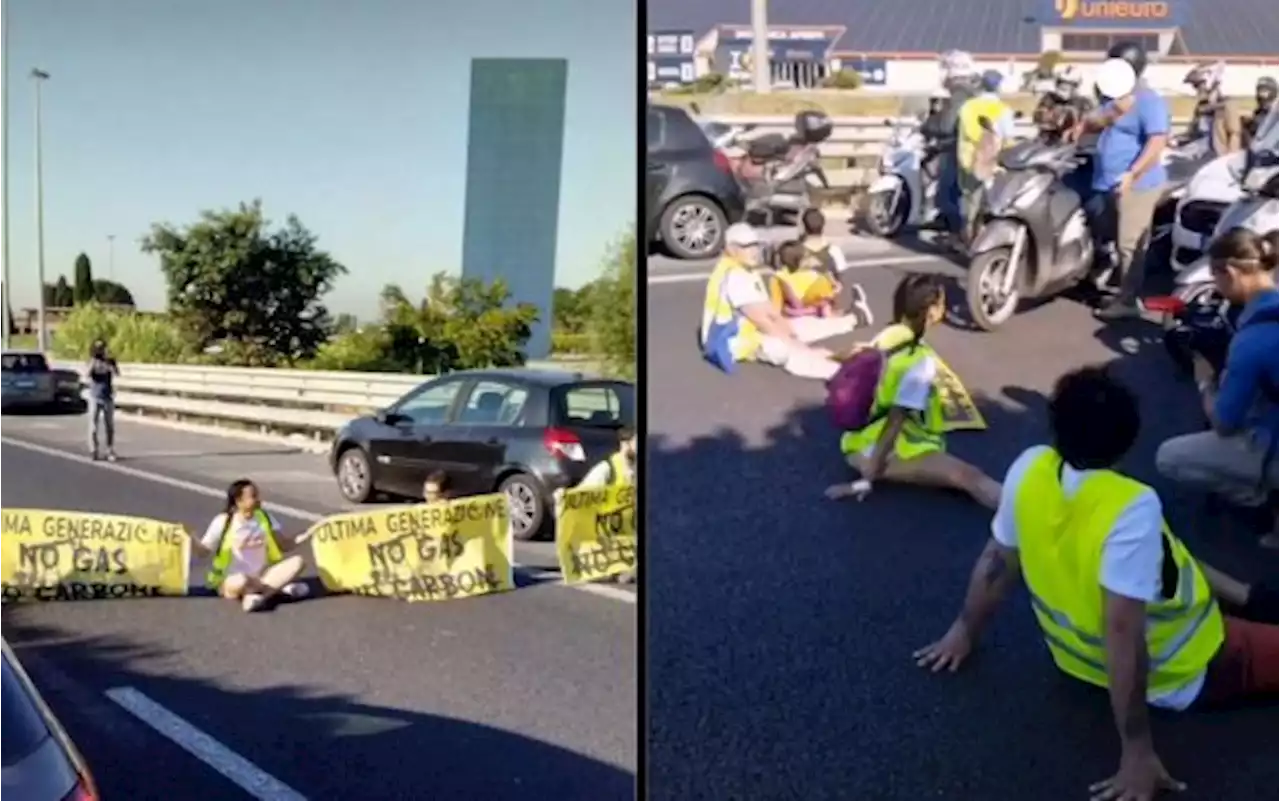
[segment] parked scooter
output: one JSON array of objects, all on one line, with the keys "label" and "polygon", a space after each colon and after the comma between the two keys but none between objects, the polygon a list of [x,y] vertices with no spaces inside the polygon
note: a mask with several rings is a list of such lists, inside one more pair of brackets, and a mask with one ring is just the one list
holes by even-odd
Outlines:
[{"label": "parked scooter", "polygon": [[745,149],[745,155],[735,161],[734,172],[746,194],[746,213],[763,213],[765,226],[772,226],[778,210],[801,214],[810,207],[812,189],[830,187],[820,163],[818,145],[830,137],[833,127],[830,116],[818,111],[804,111],[796,114],[794,134],[765,134],[749,139],[737,138],[731,144]]},{"label": "parked scooter", "polygon": [[1095,242],[1080,194],[1065,183],[1066,177],[1091,166],[1091,154],[1076,144],[1050,145],[1037,140],[1016,144],[999,155],[1002,169],[987,190],[978,232],[972,244],[966,291],[969,311],[975,324],[988,332],[1010,320],[1022,300],[1046,297],[1065,291],[1091,278],[1101,286],[1111,269],[1095,270]]},{"label": "parked scooter", "polygon": [[938,185],[937,146],[930,143],[920,131],[918,121],[901,123],[886,119],[883,123],[892,130],[878,165],[879,175],[867,189],[865,223],[872,234],[887,238],[895,237],[908,227],[920,228],[936,223],[941,217],[936,201]]}]

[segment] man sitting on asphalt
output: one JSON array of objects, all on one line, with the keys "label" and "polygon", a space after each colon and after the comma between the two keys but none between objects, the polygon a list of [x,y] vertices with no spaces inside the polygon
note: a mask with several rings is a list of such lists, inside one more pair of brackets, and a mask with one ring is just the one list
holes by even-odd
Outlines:
[{"label": "man sitting on asphalt", "polygon": [[[773,304],[760,271],[762,265],[761,244],[757,232],[747,223],[736,223],[727,229],[724,253],[708,280],[699,337],[705,356],[714,363],[726,358],[734,363],[756,361],[778,366],[795,376],[827,380],[835,374],[839,366],[829,351],[811,344],[855,330],[857,322],[854,316],[788,318]],[[733,335],[724,343],[718,342],[713,334],[721,330],[731,330]],[[728,350],[724,354],[712,352],[722,345]]]},{"label": "man sitting on asphalt", "polygon": [[1183,789],[1166,771],[1153,746],[1147,704],[1175,711],[1251,698],[1276,698],[1279,640],[1276,626],[1223,616],[1203,570],[1165,523],[1159,498],[1153,489],[1113,470],[1139,436],[1140,419],[1136,397],[1099,367],[1085,367],[1060,377],[1047,407],[1053,444],[1029,448],[1010,467],[992,525],[992,536],[974,568],[962,611],[943,638],[915,652],[916,664],[936,671],[958,669],[1019,574],[1025,579],[1034,613],[1054,662],[1067,675],[1108,690],[1122,749],[1118,773],[1090,787],[1093,799],[1150,800],[1162,789]]},{"label": "man sitting on asphalt", "polygon": [[1277,322],[1280,305],[1275,279],[1277,252],[1275,231],[1264,237],[1244,228],[1235,228],[1214,241],[1208,254],[1217,290],[1241,310],[1220,380],[1209,363],[1197,355],[1195,369],[1204,410],[1212,426],[1211,430],[1175,437],[1162,444],[1155,455],[1159,472],[1176,481],[1216,493],[1232,503],[1245,507],[1263,507],[1271,533],[1263,538],[1263,544],[1275,548],[1275,503],[1265,504],[1277,487],[1277,457],[1278,425],[1277,386],[1280,339]]}]

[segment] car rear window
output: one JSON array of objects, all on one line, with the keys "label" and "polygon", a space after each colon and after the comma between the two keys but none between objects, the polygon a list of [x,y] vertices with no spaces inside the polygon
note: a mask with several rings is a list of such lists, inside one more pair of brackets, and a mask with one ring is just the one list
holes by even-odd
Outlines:
[{"label": "car rear window", "polygon": [[46,372],[50,369],[43,354],[5,354],[2,358],[3,372],[22,373],[31,373]]},{"label": "car rear window", "polygon": [[5,769],[18,763],[35,751],[49,735],[43,719],[28,696],[22,683],[10,664],[8,658],[4,658],[0,683],[0,762]]},{"label": "car rear window", "polygon": [[557,389],[555,401],[557,424],[582,427],[617,428],[634,425],[634,387],[624,382],[597,382],[568,385]]}]

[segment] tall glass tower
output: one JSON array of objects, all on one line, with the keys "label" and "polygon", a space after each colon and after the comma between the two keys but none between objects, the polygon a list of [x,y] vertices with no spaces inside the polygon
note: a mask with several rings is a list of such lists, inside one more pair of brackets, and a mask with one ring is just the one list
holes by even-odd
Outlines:
[{"label": "tall glass tower", "polygon": [[550,352],[551,315],[554,289],[568,61],[561,59],[476,59],[472,60],[462,274],[489,282],[502,277],[511,290],[513,300],[538,306],[541,320],[534,328],[526,354],[532,359],[546,358]]}]

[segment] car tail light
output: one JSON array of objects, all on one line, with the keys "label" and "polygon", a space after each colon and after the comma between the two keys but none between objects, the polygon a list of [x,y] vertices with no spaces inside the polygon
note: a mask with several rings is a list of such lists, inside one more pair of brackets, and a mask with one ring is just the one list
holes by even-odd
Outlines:
[{"label": "car tail light", "polygon": [[1161,314],[1177,316],[1185,312],[1187,305],[1185,301],[1179,298],[1172,296],[1157,296],[1143,299],[1142,304],[1145,310]]},{"label": "car tail light", "polygon": [[62,801],[100,801],[95,787],[91,779],[81,774],[78,778],[77,784]]},{"label": "car tail light", "polygon": [[586,455],[580,440],[573,432],[563,429],[551,427],[546,430],[543,436],[543,445],[553,456],[566,458],[572,461],[585,461]]},{"label": "car tail light", "polygon": [[713,151],[713,160],[716,167],[724,173],[733,175],[733,168],[731,160],[722,150],[717,149]]}]

